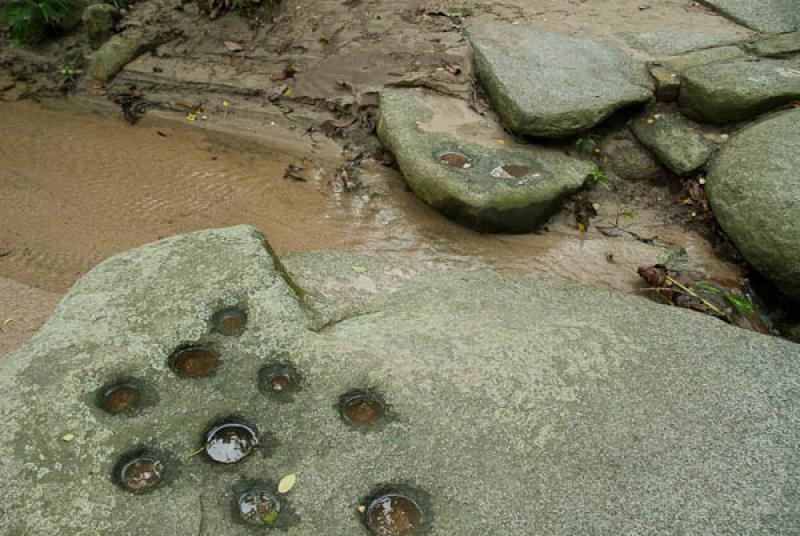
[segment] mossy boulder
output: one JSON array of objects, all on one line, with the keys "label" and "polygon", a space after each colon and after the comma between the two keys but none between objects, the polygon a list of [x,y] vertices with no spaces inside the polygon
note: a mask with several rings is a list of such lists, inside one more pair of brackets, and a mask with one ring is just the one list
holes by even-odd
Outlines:
[{"label": "mossy boulder", "polygon": [[679,30],[658,30],[642,32],[625,32],[620,35],[629,46],[657,58],[669,56],[675,56],[698,50],[744,43],[749,39],[747,33],[740,31],[713,32],[690,29],[683,29]]},{"label": "mossy boulder", "polygon": [[87,7],[83,12],[82,19],[87,31],[89,43],[92,48],[97,49],[110,38],[113,34],[116,21],[119,17],[119,11],[115,6],[108,4],[94,4]]},{"label": "mossy boulder", "polygon": [[800,302],[800,231],[797,226],[800,216],[800,115],[800,108],[778,113],[767,119],[744,129],[731,138],[716,157],[709,171],[706,188],[714,214],[723,229],[750,263],[787,295]]},{"label": "mossy boulder", "polygon": [[528,232],[541,225],[560,208],[565,199],[583,187],[592,168],[589,163],[567,155],[556,149],[514,144],[498,125],[472,111],[466,102],[454,98],[439,96],[416,90],[386,90],[381,93],[378,136],[393,154],[406,180],[418,197],[450,218],[482,231],[499,232]]},{"label": "mossy boulder", "polygon": [[689,175],[704,166],[712,154],[715,144],[705,137],[702,131],[695,125],[683,118],[680,114],[670,113],[660,113],[651,111],[631,122],[631,130],[638,140],[655,154],[661,162],[678,175]]},{"label": "mossy boulder", "polygon": [[470,28],[468,36],[474,50],[476,71],[491,100],[494,108],[505,123],[516,133],[540,137],[559,138],[587,131],[621,108],[650,101],[653,96],[653,86],[643,65],[638,64],[609,43],[586,38],[579,38],[508,24],[485,24]]},{"label": "mossy boulder", "polygon": [[156,48],[162,41],[155,35],[145,32],[131,31],[114,35],[95,52],[91,58],[89,71],[91,76],[98,80],[106,82],[113,78],[129,63],[141,55]]},{"label": "mossy boulder", "polygon": [[[76,284],[41,331],[20,350],[0,360],[0,415],[3,421],[0,472],[4,484],[0,530],[4,536],[225,535],[355,536],[367,533],[359,507],[380,488],[409,494],[423,511],[416,534],[454,536],[554,534],[694,534],[704,534],[711,525],[720,534],[781,534],[796,528],[797,500],[787,491],[798,487],[800,416],[793,402],[800,387],[800,346],[738,329],[715,319],[613,291],[548,283],[540,277],[465,270],[428,271],[413,259],[328,253],[277,260],[254,228],[238,227],[174,237],[115,256],[93,269]],[[257,430],[261,443],[238,464],[214,463],[200,447],[210,424],[232,415]],[[142,447],[162,462],[160,485],[141,490],[153,476],[130,480],[140,493],[123,490],[111,473],[126,453]],[[383,397],[386,418],[370,428],[355,428],[340,415],[340,397],[362,387]],[[174,349],[199,342],[219,353],[220,364],[212,376],[179,378],[167,364]],[[143,404],[126,413],[111,414],[97,407],[98,390],[122,377],[140,380]],[[238,514],[240,493],[255,486],[275,495],[282,509],[269,525],[246,525]],[[290,362],[300,377],[299,387],[288,399],[259,390],[260,370],[272,363]],[[232,306],[248,312],[244,328],[229,336],[216,329],[215,314]],[[276,483],[293,473],[297,483],[286,493],[278,493]],[[283,265],[300,280],[289,285]],[[353,299],[361,305],[354,309],[341,306]],[[310,291],[303,300],[291,287]]]},{"label": "mossy boulder", "polygon": [[682,110],[692,117],[702,121],[717,124],[722,124],[747,120],[788,103],[800,96],[800,60],[779,60],[766,59],[758,61],[736,61],[706,65],[689,69],[683,73],[679,102]]}]

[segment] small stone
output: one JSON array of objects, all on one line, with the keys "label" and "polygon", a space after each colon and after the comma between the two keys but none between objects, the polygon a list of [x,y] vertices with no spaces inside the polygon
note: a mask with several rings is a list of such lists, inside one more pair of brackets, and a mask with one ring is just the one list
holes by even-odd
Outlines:
[{"label": "small stone", "polygon": [[652,180],[665,173],[664,169],[650,151],[649,151],[636,142],[631,140],[624,140],[619,142],[612,148],[608,149],[614,171],[621,179],[634,181],[643,180]]},{"label": "small stone", "polygon": [[713,142],[709,141],[697,127],[677,114],[660,114],[660,119],[635,120],[631,124],[631,130],[639,141],[654,153],[659,160],[677,175],[688,175],[700,168],[707,162],[714,148]]},{"label": "small stone", "polygon": [[650,68],[650,74],[655,79],[656,87],[655,93],[657,100],[667,102],[677,100],[680,88],[680,78],[677,72],[668,67],[660,65],[655,65]]}]

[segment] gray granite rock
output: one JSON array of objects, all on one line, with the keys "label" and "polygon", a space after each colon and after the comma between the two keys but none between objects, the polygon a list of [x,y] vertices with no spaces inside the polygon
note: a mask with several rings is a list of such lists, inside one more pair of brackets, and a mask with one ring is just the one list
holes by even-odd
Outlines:
[{"label": "gray granite rock", "polygon": [[747,260],[758,270],[789,296],[800,302],[800,233],[797,228],[800,212],[800,108],[778,113],[763,121],[742,130],[727,142],[709,170],[706,188],[715,216],[725,232],[734,242]]},{"label": "gray granite rock", "polygon": [[578,38],[505,24],[484,24],[470,29],[469,38],[474,50],[476,71],[500,117],[517,133],[550,138],[564,137],[586,131],[599,123],[616,111],[627,106],[648,102],[652,97],[653,87],[643,66],[636,63],[610,44],[584,38]]},{"label": "gray granite rock", "polygon": [[758,61],[739,61],[707,65],[690,69],[684,72],[680,97],[681,108],[688,114],[702,121],[718,124],[722,124],[750,119],[759,114],[769,111],[800,97],[800,60],[772,60],[766,59]]},{"label": "gray granite rock", "polygon": [[631,130],[638,140],[655,154],[661,162],[678,175],[688,175],[703,167],[710,157],[715,146],[713,142],[707,139],[701,130],[678,114],[670,113],[656,113],[650,112],[631,122]]},{"label": "gray granite rock", "polygon": [[[800,416],[794,400],[800,388],[800,346],[732,327],[715,319],[609,290],[551,284],[534,277],[458,271],[426,272],[410,260],[337,254],[309,254],[285,261],[296,281],[282,277],[282,267],[253,228],[240,227],[175,237],[116,256],[93,269],[71,291],[41,331],[19,351],[0,360],[0,407],[4,440],[0,445],[0,475],[4,483],[2,533],[9,536],[52,534],[74,536],[207,534],[241,536],[265,531],[238,523],[233,511],[238,491],[259,479],[270,492],[284,475],[297,474],[296,485],[280,498],[281,510],[270,533],[298,536],[350,536],[366,534],[357,508],[381,484],[413,496],[423,510],[421,534],[469,536],[551,534],[776,534],[792,532],[798,516]],[[261,433],[262,446],[235,466],[212,463],[198,447],[204,430],[217,418],[238,413]],[[163,484],[149,493],[131,494],[115,485],[109,475],[120,455],[143,444],[163,461]],[[343,422],[336,407],[341,394],[367,385],[384,397],[389,417],[372,428],[354,429]],[[109,415],[95,406],[96,390],[121,376],[140,378],[149,402],[130,414]],[[178,378],[165,363],[174,348],[198,341],[218,351],[222,361],[214,376]],[[258,390],[257,377],[263,364],[289,360],[301,376],[300,389],[283,402]],[[241,335],[225,336],[211,328],[214,312],[233,305],[246,309],[249,316]],[[337,320],[316,323],[301,286]],[[344,314],[339,305],[357,295],[363,308]]]},{"label": "gray granite rock", "polygon": [[686,29],[684,30],[660,30],[644,32],[627,32],[620,34],[628,45],[634,48],[656,57],[675,56],[702,49],[706,49],[728,45],[742,44],[748,40],[749,36],[743,32],[712,32]]},{"label": "gray granite rock", "polygon": [[94,4],[87,7],[83,12],[82,19],[87,31],[90,47],[97,49],[110,38],[113,34],[115,23],[120,14],[118,9],[112,5],[108,4]]},{"label": "gray granite rock", "polygon": [[479,230],[497,232],[528,232],[539,226],[560,208],[565,199],[582,188],[592,168],[589,163],[569,156],[558,150],[528,145],[515,145],[497,124],[475,113],[464,101],[416,90],[386,90],[381,93],[378,136],[394,155],[407,183],[421,199],[449,217]]},{"label": "gray granite rock", "polygon": [[766,37],[756,41],[750,46],[750,50],[758,56],[767,57],[779,57],[800,52],[800,31],[773,36]]},{"label": "gray granite rock", "polygon": [[635,181],[640,180],[649,180],[654,179],[662,175],[665,171],[653,154],[638,143],[631,140],[624,140],[615,145],[609,152],[614,172],[622,179]]},{"label": "gray granite rock", "polygon": [[148,32],[128,31],[113,36],[100,47],[91,57],[89,72],[92,77],[98,80],[106,82],[115,77],[127,64],[146,52],[153,50],[163,41],[158,37]]},{"label": "gray granite rock", "polygon": [[677,100],[680,88],[680,76],[675,70],[667,66],[655,64],[650,67],[650,73],[655,81],[655,94],[658,101],[669,102]]},{"label": "gray granite rock", "polygon": [[699,50],[682,55],[658,60],[663,65],[671,69],[680,74],[691,68],[716,63],[728,62],[730,61],[743,59],[747,56],[742,48],[730,46]]},{"label": "gray granite rock", "polygon": [[708,5],[725,16],[739,23],[761,32],[770,33],[780,33],[800,30],[800,11],[797,0],[699,0],[704,4]]}]

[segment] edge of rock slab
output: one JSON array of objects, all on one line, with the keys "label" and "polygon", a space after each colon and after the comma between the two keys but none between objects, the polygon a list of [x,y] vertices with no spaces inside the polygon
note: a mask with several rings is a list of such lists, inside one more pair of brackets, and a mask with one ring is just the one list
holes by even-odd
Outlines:
[{"label": "edge of rock slab", "polygon": [[800,29],[800,11],[795,0],[698,0],[703,4],[727,18],[754,30],[765,33],[782,33]]},{"label": "edge of rock slab", "polygon": [[630,47],[651,55],[655,58],[660,58],[681,55],[696,51],[746,43],[751,38],[747,35],[734,33],[706,32],[694,30],[657,30],[642,32],[623,32],[618,34]]},{"label": "edge of rock slab", "polygon": [[[722,228],[752,266],[770,280],[781,290],[796,301],[800,302],[800,232],[797,227],[800,205],[800,109],[790,109],[773,114],[739,131],[725,144],[711,162],[706,184],[709,199],[714,215]],[[769,175],[777,174],[783,179],[780,187],[770,180],[770,187],[761,186]],[[782,123],[781,131],[794,132],[794,137],[774,134],[776,123]],[[757,170],[753,170],[753,149],[762,161]],[[742,215],[746,210],[749,221],[743,221]],[[779,219],[776,213],[778,208],[783,217]]]},{"label": "edge of rock slab", "polygon": [[[484,86],[496,112],[511,129],[520,134],[549,138],[561,138],[587,131],[624,107],[647,103],[653,98],[653,85],[643,64],[638,63],[608,42],[522,28],[510,25],[489,24],[471,28],[466,33],[473,50],[476,73]],[[593,82],[600,80],[611,86],[600,94],[592,83],[577,88],[574,83],[575,61],[581,61],[584,68],[592,72],[587,77]],[[537,82],[542,74],[549,69],[556,80],[549,85]],[[505,76],[513,79],[503,79],[497,72],[499,66],[508,62],[517,62],[513,68],[506,68]],[[564,51],[565,43],[573,44],[577,52]],[[570,99],[563,99],[567,88],[572,92]],[[597,55],[603,58],[603,62],[597,62]]]},{"label": "edge of rock slab", "polygon": [[756,61],[744,60],[710,64],[691,68],[683,72],[679,100],[680,110],[690,117],[705,122],[716,124],[724,124],[747,120],[787,104],[800,96],[800,59],[786,60],[763,59]]},{"label": "edge of rock slab", "polygon": [[707,139],[699,128],[678,114],[652,111],[632,121],[630,127],[633,134],[642,144],[655,154],[661,163],[680,176],[686,176],[702,168],[711,156],[715,147],[714,143]]},{"label": "edge of rock slab", "polygon": [[[466,102],[450,97],[432,95],[422,89],[382,90],[380,97],[380,114],[377,130],[379,138],[393,154],[407,182],[418,197],[448,217],[480,231],[521,233],[532,231],[545,222],[560,208],[564,200],[584,187],[591,169],[591,164],[566,155],[557,150],[538,147],[532,145],[508,146],[493,145],[504,132],[498,126],[470,110]],[[463,135],[434,130],[426,131],[426,124],[433,120],[435,113],[424,99],[431,99],[445,104],[447,117],[459,123]],[[468,156],[472,162],[470,168],[458,169],[438,162],[440,154],[454,152]],[[530,170],[521,178],[491,176],[499,167],[513,164],[525,166]]]}]

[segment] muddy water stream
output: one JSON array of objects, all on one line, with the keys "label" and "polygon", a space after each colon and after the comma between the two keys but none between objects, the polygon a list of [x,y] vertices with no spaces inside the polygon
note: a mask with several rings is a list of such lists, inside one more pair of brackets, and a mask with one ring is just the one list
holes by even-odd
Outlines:
[{"label": "muddy water stream", "polygon": [[[133,127],[118,119],[62,102],[56,103],[0,103],[0,277],[54,292],[63,292],[93,265],[120,251],[176,233],[246,223],[264,230],[278,253],[317,250],[338,250],[402,252],[417,257],[419,262],[540,272],[564,279],[628,289],[638,286],[637,266],[658,262],[670,243],[686,248],[695,267],[715,275],[730,275],[733,268],[714,258],[706,240],[678,225],[664,223],[655,208],[639,207],[624,226],[642,236],[660,238],[653,246],[627,236],[605,237],[593,227],[584,237],[575,229],[574,218],[566,210],[554,218],[545,233],[524,235],[482,235],[450,222],[415,198],[396,171],[371,163],[361,172],[366,188],[356,193],[345,191],[334,177],[341,161],[275,150],[255,142],[149,116]],[[622,205],[612,199],[602,202],[595,226],[614,222]],[[301,165],[303,181],[283,178],[289,164]],[[659,200],[651,199],[647,206],[657,207]]]}]

